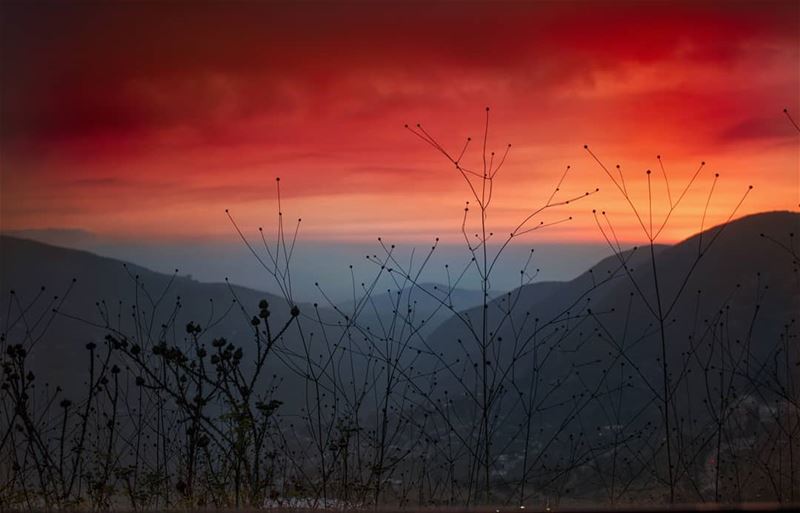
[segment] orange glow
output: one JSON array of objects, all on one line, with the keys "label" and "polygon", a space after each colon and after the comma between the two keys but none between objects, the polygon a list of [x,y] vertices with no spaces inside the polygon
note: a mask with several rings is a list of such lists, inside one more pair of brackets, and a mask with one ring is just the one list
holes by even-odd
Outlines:
[{"label": "orange glow", "polygon": [[[704,226],[724,221],[750,184],[755,187],[737,214],[799,207],[800,137],[782,114],[783,107],[800,114],[800,5],[796,2],[576,2],[574,3],[433,3],[424,9],[389,3],[333,5],[198,4],[190,9],[161,3],[70,6],[14,4],[4,9],[2,128],[2,230],[69,226],[125,239],[226,238],[233,234],[223,209],[230,208],[245,230],[272,223],[275,211],[275,176],[281,176],[286,215],[303,218],[303,238],[346,241],[387,237],[425,242],[436,236],[456,241],[468,190],[450,163],[402,127],[420,121],[443,145],[457,152],[466,137],[482,138],[484,105],[492,105],[489,150],[513,146],[507,163],[497,178],[491,228],[505,234],[531,209],[543,204],[566,165],[573,166],[560,194],[565,197],[600,188],[599,194],[543,214],[545,223],[572,216],[572,221],[533,236],[541,240],[577,242],[601,240],[591,210],[607,211],[621,240],[638,241],[644,235],[620,194],[582,146],[586,143],[611,170],[620,163],[640,212],[648,213],[646,169],[653,169],[654,217],[663,216],[668,199],[656,155],[662,155],[673,195],[686,184],[702,160],[708,163],[659,241],[671,242],[697,231],[715,172],[720,174]],[[479,151],[468,156],[479,163]]]}]

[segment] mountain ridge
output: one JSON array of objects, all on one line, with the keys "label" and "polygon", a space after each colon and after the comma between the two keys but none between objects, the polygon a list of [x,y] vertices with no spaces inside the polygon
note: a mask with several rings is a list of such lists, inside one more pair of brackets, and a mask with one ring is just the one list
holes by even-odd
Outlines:
[{"label": "mountain ridge", "polygon": [[[23,302],[32,300],[44,285],[47,291],[64,291],[77,278],[69,300],[53,324],[53,334],[45,340],[50,350],[37,353],[38,365],[52,374],[52,382],[67,381],[72,377],[65,363],[78,348],[99,336],[98,329],[74,319],[94,319],[95,323],[102,324],[101,307],[118,319],[130,314],[132,305],[128,300],[142,290],[140,282],[153,291],[161,292],[160,308],[167,310],[179,304],[181,323],[192,321],[211,328],[207,337],[221,336],[241,342],[253,335],[249,322],[260,300],[266,299],[271,305],[273,323],[288,321],[290,305],[281,298],[255,289],[222,283],[203,283],[181,276],[170,276],[112,258],[99,256],[87,251],[72,249],[0,235],[0,321],[6,326],[10,319],[2,320],[10,306],[9,289],[14,289]],[[754,306],[741,290],[733,300],[724,299],[739,283],[748,294],[771,281],[760,316],[775,325],[779,320],[791,317],[792,309],[800,303],[792,286],[791,262],[778,246],[760,236],[763,232],[781,238],[800,225],[800,215],[786,210],[745,216],[725,225],[714,226],[671,246],[658,246],[655,253],[666,279],[666,293],[680,285],[678,269],[696,252],[700,240],[708,240],[725,227],[708,256],[704,256],[687,288],[702,289],[709,311],[725,303],[742,317]],[[515,299],[514,312],[508,317],[520,326],[527,315],[559,325],[566,317],[584,315],[589,307],[598,312],[609,311],[624,303],[633,291],[616,255],[598,262],[573,280],[532,283],[490,299],[490,323],[501,319],[504,301]],[[470,335],[459,316],[477,321],[479,308],[458,309],[436,327],[395,331],[409,338],[407,350],[417,349],[454,359],[463,348],[455,340],[468,340]],[[328,342],[317,339],[311,350],[320,354],[331,351],[353,331],[378,336],[381,319],[366,312],[357,321],[361,326],[351,326],[342,314],[301,302],[301,317],[316,322],[311,314],[318,309],[332,336]],[[649,258],[641,249],[625,249],[631,275],[641,278],[643,292],[650,293],[647,265]],[[563,373],[575,363],[575,358],[601,354],[600,346],[588,346],[576,355],[558,353],[553,377]],[[634,305],[632,326],[644,331],[643,320],[648,314],[643,305]],[[505,325],[495,335],[524,341],[529,335],[524,328],[512,335]],[[623,323],[619,311],[603,314],[612,328]],[[231,308],[229,316],[217,323],[209,321],[220,308]],[[508,361],[509,344],[505,342],[494,357],[500,362]],[[681,303],[676,310],[677,317],[685,318],[690,310]],[[654,357],[643,343],[639,357],[645,360]],[[774,330],[756,331],[755,337],[776,337]],[[284,344],[291,351],[299,342],[289,336]],[[675,355],[685,350],[685,342],[675,345]],[[726,281],[725,287],[713,286],[718,278]],[[787,269],[776,264],[787,258]],[[607,284],[600,288],[597,283],[606,280]]]}]

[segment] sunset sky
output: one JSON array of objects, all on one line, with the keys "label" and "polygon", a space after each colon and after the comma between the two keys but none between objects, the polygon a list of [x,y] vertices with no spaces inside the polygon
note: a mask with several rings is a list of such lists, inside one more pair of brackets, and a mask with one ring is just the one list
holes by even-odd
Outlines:
[{"label": "sunset sky", "polygon": [[[309,240],[364,241],[379,236],[423,242],[437,236],[456,241],[468,190],[450,163],[403,128],[420,122],[446,146],[457,151],[466,137],[481,138],[486,106],[491,106],[489,149],[500,151],[511,142],[509,160],[497,179],[491,226],[503,232],[546,199],[566,165],[573,166],[561,191],[565,197],[600,187],[600,193],[541,217],[547,222],[573,215],[572,221],[536,236],[543,241],[588,242],[601,238],[590,211],[608,210],[622,238],[633,241],[642,237],[619,193],[583,148],[586,143],[609,167],[620,163],[635,197],[646,206],[645,169],[659,170],[656,155],[662,155],[673,193],[684,185],[702,160],[708,163],[664,237],[665,243],[695,233],[714,173],[720,173],[707,223],[724,220],[750,184],[755,187],[738,214],[799,207],[800,137],[783,114],[785,107],[800,118],[800,2],[624,2],[611,0],[572,2],[291,3],[164,2],[3,4],[2,22],[2,230],[69,228],[123,241],[222,240],[235,236],[223,210],[229,208],[246,231],[274,223],[275,177],[280,176],[286,215],[303,218],[302,236]],[[655,198],[666,198],[662,180],[654,179]],[[467,160],[477,164],[481,154],[473,151]],[[656,199],[655,211],[663,210],[666,200]]]}]

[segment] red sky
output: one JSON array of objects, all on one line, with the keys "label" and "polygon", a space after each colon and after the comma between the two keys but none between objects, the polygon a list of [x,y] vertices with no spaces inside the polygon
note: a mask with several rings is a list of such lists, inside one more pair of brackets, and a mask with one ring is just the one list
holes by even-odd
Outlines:
[{"label": "red sky", "polygon": [[[492,226],[500,232],[545,200],[566,164],[573,168],[561,192],[566,196],[600,187],[601,193],[541,217],[546,223],[572,214],[573,221],[542,234],[548,240],[591,241],[600,237],[590,212],[595,208],[609,211],[621,237],[632,240],[641,235],[618,192],[582,147],[586,143],[610,166],[620,163],[637,200],[646,206],[645,169],[659,169],[655,155],[662,155],[675,193],[703,160],[708,163],[663,240],[673,240],[695,232],[714,173],[720,173],[707,223],[723,220],[750,183],[755,187],[739,213],[797,208],[800,197],[800,139],[781,111],[786,106],[800,118],[800,2],[624,2],[615,0],[574,2],[296,3],[291,4],[130,2],[111,4],[4,4],[2,16],[2,229],[81,228],[109,237],[138,240],[229,237],[232,232],[223,210],[229,207],[246,230],[272,223],[275,209],[274,177],[280,176],[287,216],[304,218],[303,236],[309,239],[360,240],[379,236],[418,240],[457,236],[468,190],[451,165],[402,127],[419,121],[445,145],[456,150],[467,136],[481,137],[485,106],[491,105],[490,150],[513,144],[508,162],[497,179]],[[665,205],[663,181],[655,184],[656,212]]]}]

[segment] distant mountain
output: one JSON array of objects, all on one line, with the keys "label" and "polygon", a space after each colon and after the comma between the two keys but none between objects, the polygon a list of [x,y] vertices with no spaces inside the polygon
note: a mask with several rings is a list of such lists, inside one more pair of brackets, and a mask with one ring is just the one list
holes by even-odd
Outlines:
[{"label": "distant mountain", "polygon": [[[246,362],[253,349],[254,332],[250,323],[261,300],[269,301],[273,330],[289,321],[291,305],[283,298],[259,290],[223,283],[202,283],[185,276],[159,273],[132,263],[16,237],[0,236],[0,329],[11,343],[24,341],[31,349],[31,362],[43,382],[61,386],[69,393],[82,389],[87,372],[87,342],[101,343],[108,332],[123,334],[147,348],[163,340],[176,345],[186,344],[186,323],[193,322],[204,328],[200,339],[208,347],[215,338],[222,337],[244,348]],[[363,376],[370,366],[380,366],[375,359],[387,357],[375,351],[375,342],[388,339],[415,341],[430,330],[423,325],[418,331],[409,328],[424,319],[445,320],[448,314],[445,308],[434,314],[437,301],[423,290],[446,300],[457,308],[467,308],[479,301],[480,292],[456,289],[446,298],[432,284],[407,290],[403,298],[414,313],[394,312],[389,293],[377,294],[360,304],[357,315],[353,315],[353,305],[342,306],[338,312],[326,307],[299,303],[301,329],[288,329],[275,346],[265,374],[282,381],[276,396],[286,403],[285,410],[303,406],[307,367],[311,360],[319,372],[347,383],[352,376]],[[342,363],[342,348],[349,352],[346,367]],[[139,322],[134,321],[134,312],[139,312]]]},{"label": "distant mountain", "polygon": [[[584,428],[614,424],[608,405],[590,399],[625,386],[624,415],[633,416],[663,387],[660,327],[653,312],[659,310],[652,264],[655,260],[662,312],[670,311],[665,320],[666,354],[671,380],[704,392],[693,396],[695,412],[704,410],[701,400],[706,394],[705,372],[708,368],[738,365],[760,366],[758,379],[764,379],[787,325],[796,322],[800,311],[800,283],[796,265],[789,253],[761,233],[786,243],[800,231],[800,213],[772,212],[744,217],[723,226],[714,227],[672,246],[655,246],[652,257],[649,247],[630,248],[618,256],[608,257],[577,278],[568,282],[527,285],[491,301],[486,311],[490,389],[511,395],[515,386],[527,390],[533,379],[548,393],[540,406],[552,421],[568,418],[574,410],[584,413]],[[427,338],[426,349],[437,356],[436,365],[440,370],[439,387],[454,396],[466,398],[479,382],[482,355],[482,308],[476,306],[448,319]],[[754,384],[742,382],[737,390],[740,395],[752,390]]]},{"label": "distant mountain", "polygon": [[[660,340],[651,309],[656,307],[652,263],[655,256],[663,309],[671,309],[665,328],[668,362],[676,380],[685,378],[688,369],[719,357],[719,322],[721,311],[731,344],[748,349],[752,362],[765,362],[785,327],[800,310],[797,266],[786,251],[760,234],[788,241],[788,233],[800,233],[800,214],[773,212],[744,217],[723,227],[715,227],[672,246],[655,246],[652,257],[649,247],[626,250],[620,257],[608,257],[571,281],[534,283],[490,299],[487,309],[490,375],[495,387],[507,386],[511,375],[515,386],[529,386],[534,379],[553,392],[540,404],[559,419],[558,408],[574,408],[573,400],[619,386],[606,378],[610,369],[624,362],[637,380],[626,393],[626,406],[632,409],[653,397],[650,387],[661,383]],[[247,349],[254,334],[249,323],[261,299],[269,301],[273,326],[289,320],[290,305],[282,298],[249,288],[198,282],[183,276],[171,276],[109,258],[3,235],[0,239],[0,326],[11,341],[39,321],[28,342],[36,340],[32,358],[49,382],[67,387],[85,380],[86,342],[102,340],[106,325],[144,340],[185,339],[184,327],[190,320],[203,326],[206,344],[214,337],[225,337]],[[340,306],[340,312],[300,303],[304,332],[288,331],[276,349],[278,358],[270,360],[270,373],[285,381],[280,393],[289,401],[300,398],[306,385],[303,362],[311,361],[342,382],[383,369],[377,359],[401,361],[406,378],[425,375],[431,393],[465,397],[465,384],[474,384],[480,356],[481,292],[456,289],[447,294],[441,286],[427,283],[405,290],[398,299],[396,290],[377,293],[360,307],[353,325],[353,305]],[[583,409],[602,425],[611,424],[597,405]],[[144,313],[144,321],[133,322],[134,307]],[[684,382],[700,387],[699,372]],[[63,305],[51,297],[70,291]],[[162,333],[161,324],[169,321],[171,333]],[[684,289],[678,300],[671,304],[678,290]],[[54,306],[60,311],[49,320]]]},{"label": "distant mountain", "polygon": [[[447,286],[439,283],[421,283],[417,284],[405,283],[396,288],[364,295],[355,302],[349,301],[339,307],[345,312],[353,312],[356,307],[360,313],[358,317],[359,323],[374,329],[391,325],[393,320],[397,318],[403,319],[402,324],[412,324],[420,327],[420,336],[429,336],[435,328],[450,317],[453,311],[461,311],[482,304],[482,291]],[[490,293],[490,298],[496,295]]]},{"label": "distant mountain", "polygon": [[[0,325],[10,341],[23,340],[32,345],[31,358],[45,380],[66,388],[79,388],[87,366],[85,346],[88,342],[100,342],[109,330],[124,333],[145,347],[164,339],[174,344],[186,338],[185,326],[191,321],[203,327],[202,340],[210,345],[212,338],[223,337],[247,348],[254,336],[250,320],[259,310],[258,305],[261,300],[268,300],[272,314],[270,320],[274,326],[282,326],[290,317],[290,305],[282,298],[257,290],[220,283],[202,283],[183,276],[161,274],[136,265],[82,251],[64,248],[8,236],[0,236]],[[293,377],[277,361],[274,372],[287,380]],[[285,343],[291,347],[296,341],[296,335],[290,331],[285,335]],[[299,304],[302,315],[312,314],[312,305]],[[134,321],[134,311],[139,311],[139,322]],[[171,327],[165,332],[161,325],[166,323]],[[59,314],[52,315],[53,308],[58,308]]]}]

